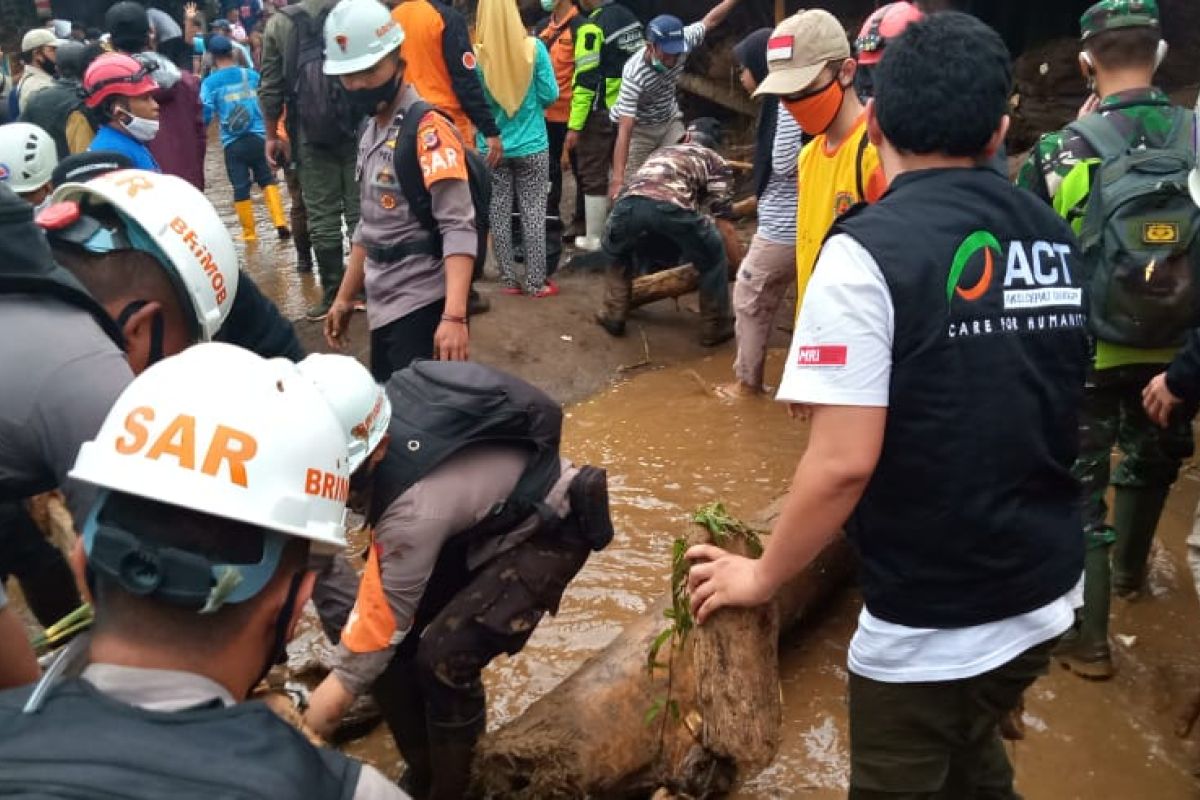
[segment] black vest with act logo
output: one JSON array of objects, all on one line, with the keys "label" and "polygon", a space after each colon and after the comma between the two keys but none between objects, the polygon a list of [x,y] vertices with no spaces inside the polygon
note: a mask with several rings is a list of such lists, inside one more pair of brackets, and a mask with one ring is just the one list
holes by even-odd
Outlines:
[{"label": "black vest with act logo", "polygon": [[881,202],[843,216],[830,234],[847,233],[872,255],[885,278],[895,310],[888,416],[880,461],[847,529],[861,552],[863,593],[867,607],[879,619],[912,627],[953,628],[988,623],[1035,610],[1067,593],[1079,579],[1084,561],[1079,487],[1069,472],[1078,450],[1078,415],[1088,359],[1082,261],[1070,228],[1052,210],[989,169],[923,170],[899,176]]},{"label": "black vest with act logo", "polygon": [[27,714],[21,712],[33,686],[0,693],[0,796],[39,798],[124,798],[128,800],[188,800],[206,798],[288,798],[319,800],[351,800],[358,783],[361,765],[338,752],[316,747],[261,703],[253,702],[224,707],[216,703],[187,710],[168,712],[147,711],[112,699],[82,680],[72,680],[53,688],[39,711]]}]

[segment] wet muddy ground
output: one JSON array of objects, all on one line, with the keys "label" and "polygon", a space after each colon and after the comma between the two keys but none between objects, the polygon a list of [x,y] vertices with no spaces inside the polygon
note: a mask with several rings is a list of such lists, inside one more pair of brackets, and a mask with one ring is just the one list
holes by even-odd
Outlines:
[{"label": "wet muddy ground", "polygon": [[[667,588],[671,541],[686,530],[689,511],[716,498],[750,520],[785,490],[805,439],[805,429],[765,398],[730,404],[714,397],[712,386],[729,379],[731,348],[708,353],[698,346],[694,301],[667,301],[640,312],[626,340],[612,340],[590,321],[601,295],[598,275],[572,274],[562,277],[563,295],[541,300],[496,295],[493,281],[480,285],[495,307],[473,325],[473,358],[523,375],[569,404],[564,447],[571,457],[608,468],[618,537],[606,552],[594,556],[569,589],[558,617],[542,624],[523,653],[498,660],[487,672],[492,727],[518,714],[602,646]],[[1200,494],[1200,468],[1189,464],[1174,490],[1160,526],[1149,595],[1136,603],[1113,602],[1118,676],[1109,683],[1089,683],[1056,668],[1027,697],[1027,739],[1010,747],[1020,789],[1028,798],[1149,798],[1172,800],[1200,797],[1200,786],[1190,772],[1200,760],[1200,743],[1174,736],[1175,721],[1191,692],[1200,690],[1200,613],[1182,549]],[[817,622],[789,635],[782,650],[785,733],[776,764],[744,786],[740,798],[843,797],[849,766],[844,696],[846,647],[861,601],[847,588]],[[277,243],[262,216],[260,242],[247,248],[247,268],[292,318],[318,294],[313,279],[293,272],[291,244]],[[346,749],[396,776],[401,766],[388,737],[381,729]],[[232,229],[236,226],[219,157],[210,150],[211,197]],[[307,346],[323,350],[317,325],[300,321],[297,325]],[[360,314],[352,333],[355,353],[366,353],[365,321]],[[767,378],[779,374],[781,351],[773,352]]]}]

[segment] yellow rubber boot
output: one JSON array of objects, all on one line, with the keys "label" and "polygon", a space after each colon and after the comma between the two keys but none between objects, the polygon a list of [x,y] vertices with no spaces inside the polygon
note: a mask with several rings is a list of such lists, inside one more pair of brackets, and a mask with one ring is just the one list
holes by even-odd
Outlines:
[{"label": "yellow rubber boot", "polygon": [[253,208],[252,202],[249,198],[245,200],[235,201],[234,206],[240,223],[242,227],[242,240],[248,242],[257,241]]},{"label": "yellow rubber boot", "polygon": [[263,188],[263,198],[273,224],[280,239],[287,239],[290,235],[290,231],[287,225],[281,194],[277,185],[273,184]]}]

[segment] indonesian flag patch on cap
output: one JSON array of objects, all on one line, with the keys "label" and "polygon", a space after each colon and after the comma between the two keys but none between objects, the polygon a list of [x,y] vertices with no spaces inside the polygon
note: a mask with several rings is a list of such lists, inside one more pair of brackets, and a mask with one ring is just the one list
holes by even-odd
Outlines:
[{"label": "indonesian flag patch on cap", "polygon": [[767,53],[767,58],[768,62],[789,60],[793,57],[795,41],[795,36],[778,36],[770,38],[768,42]]}]

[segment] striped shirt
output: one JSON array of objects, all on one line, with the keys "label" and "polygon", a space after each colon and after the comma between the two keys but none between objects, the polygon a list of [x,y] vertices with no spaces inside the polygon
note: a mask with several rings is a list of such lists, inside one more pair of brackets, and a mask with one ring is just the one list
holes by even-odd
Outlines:
[{"label": "striped shirt", "polygon": [[772,243],[794,245],[796,241],[799,188],[797,176],[799,155],[802,143],[802,130],[792,115],[781,107],[773,140],[771,173],[758,205],[758,234]]},{"label": "striped shirt", "polygon": [[680,56],[674,66],[662,72],[656,71],[647,60],[647,46],[643,47],[628,59],[623,69],[621,86],[617,101],[610,110],[610,118],[615,123],[622,117],[633,117],[639,125],[661,125],[681,116],[677,100],[677,80],[684,69],[688,55],[693,49],[703,43],[707,30],[701,21],[684,27],[684,37],[688,50]]}]

